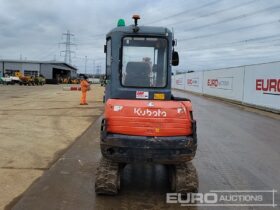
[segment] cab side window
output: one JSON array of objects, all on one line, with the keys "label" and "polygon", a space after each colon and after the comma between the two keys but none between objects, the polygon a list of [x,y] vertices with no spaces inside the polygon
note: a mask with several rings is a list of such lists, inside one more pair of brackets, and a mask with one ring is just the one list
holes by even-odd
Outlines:
[{"label": "cab side window", "polygon": [[109,74],[110,76],[111,72],[111,66],[112,58],[111,60],[112,56],[112,50],[111,46],[112,48],[111,44],[112,45],[111,43],[111,39],[109,39],[107,40],[106,49],[106,71],[107,69],[106,73],[107,75]]}]

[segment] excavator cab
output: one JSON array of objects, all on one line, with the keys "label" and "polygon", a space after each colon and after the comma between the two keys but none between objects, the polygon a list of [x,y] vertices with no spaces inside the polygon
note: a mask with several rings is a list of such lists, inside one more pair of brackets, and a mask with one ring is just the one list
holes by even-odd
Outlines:
[{"label": "excavator cab", "polygon": [[[172,33],[168,28],[159,27],[138,26],[139,15],[133,15],[134,24],[126,27],[123,21],[119,21],[118,26],[109,32],[106,37],[106,44],[104,48],[106,55],[105,111],[101,127],[101,148],[102,156],[96,177],[95,189],[97,194],[116,194],[120,187],[120,168],[126,164],[142,162],[164,164],[170,169],[170,176],[172,190],[180,192],[194,191],[197,187],[197,183],[187,179],[194,176],[189,172],[193,170],[193,166],[189,164],[195,155],[197,146],[196,122],[193,118],[191,101],[187,99],[174,97],[171,93],[171,79],[172,73],[171,66],[179,63],[178,53],[174,50],[175,44]],[[185,177],[177,177],[185,174]]]},{"label": "excavator cab", "polygon": [[[106,39],[105,51],[106,53],[106,82],[105,101],[112,98],[119,99],[127,99],[136,100],[141,99],[158,100],[159,95],[164,100],[171,100],[171,65],[172,63],[176,65],[176,59],[178,64],[178,53],[173,50],[174,44],[171,31],[166,28],[158,27],[150,27],[138,26],[137,23],[139,16],[134,16],[135,25],[127,26],[122,25],[114,29],[107,34]],[[173,57],[177,54],[177,58]]]}]

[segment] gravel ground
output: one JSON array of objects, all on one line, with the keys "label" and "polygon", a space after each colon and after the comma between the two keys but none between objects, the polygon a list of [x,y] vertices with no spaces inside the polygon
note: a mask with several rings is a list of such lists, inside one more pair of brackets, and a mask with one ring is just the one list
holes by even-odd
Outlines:
[{"label": "gravel ground", "polygon": [[102,98],[104,89],[97,85],[92,85],[92,89],[88,93],[88,106],[79,106],[80,91],[62,91],[62,85],[28,86],[6,86],[0,85],[0,183],[0,209],[2,209],[14,199],[19,196],[58,159],[61,154],[88,128],[103,111],[103,107]]}]

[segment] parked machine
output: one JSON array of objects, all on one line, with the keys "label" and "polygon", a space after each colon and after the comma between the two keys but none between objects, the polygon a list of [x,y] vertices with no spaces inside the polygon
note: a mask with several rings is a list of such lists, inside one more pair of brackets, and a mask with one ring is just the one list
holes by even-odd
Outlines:
[{"label": "parked machine", "polygon": [[0,77],[0,84],[9,85],[13,85],[14,84],[13,80],[10,76],[6,76],[4,77]]},{"label": "parked machine", "polygon": [[0,85],[1,83],[4,84],[9,85],[9,84],[13,85],[15,84],[32,86],[37,85],[43,85],[47,82],[46,81],[43,75],[31,76],[24,76],[21,71],[16,71],[11,75],[6,75],[5,77],[1,77],[0,81]]},{"label": "parked machine", "polygon": [[12,75],[6,74],[5,77],[0,77],[0,84],[9,85],[19,84],[20,82],[20,80],[16,73],[17,73],[16,71],[15,75]]},{"label": "parked machine", "polygon": [[106,37],[106,45],[104,49],[106,54],[106,67],[105,108],[105,112],[101,127],[101,146],[102,158],[96,173],[95,190],[97,194],[117,194],[120,188],[120,182],[121,170],[126,164],[139,162],[163,164],[167,166],[170,176],[171,190],[181,193],[196,192],[198,186],[196,170],[190,161],[194,158],[197,147],[196,122],[193,118],[191,100],[184,98],[174,97],[171,93],[171,65],[177,66],[179,62],[179,55],[174,49],[176,43],[170,30],[163,27],[156,27],[138,26],[139,15],[133,15],[134,25],[125,26],[124,21],[120,20],[117,27],[110,31]]},{"label": "parked machine", "polygon": [[41,85],[41,86],[46,84],[46,80],[44,76],[42,75],[38,75],[40,76],[36,76],[34,79],[35,86],[36,85]]},{"label": "parked machine", "polygon": [[20,72],[19,71],[18,76],[20,80],[19,84],[21,85],[25,85],[26,87],[26,85],[31,86],[32,84],[32,86],[36,85],[35,81],[35,77],[33,76],[25,76]]}]

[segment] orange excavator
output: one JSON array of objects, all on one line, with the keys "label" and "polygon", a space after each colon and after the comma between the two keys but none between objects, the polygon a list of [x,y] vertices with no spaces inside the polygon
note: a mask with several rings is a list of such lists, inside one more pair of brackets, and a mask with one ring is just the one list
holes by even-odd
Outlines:
[{"label": "orange excavator", "polygon": [[105,194],[116,195],[120,189],[121,172],[125,165],[131,163],[149,163],[164,164],[168,168],[171,190],[180,193],[196,192],[198,187],[196,170],[191,162],[195,155],[197,147],[196,122],[193,118],[192,105],[190,99],[174,97],[171,92],[171,79],[172,73],[171,66],[179,65],[179,55],[174,49],[176,42],[173,38],[173,34],[169,29],[162,27],[138,26],[139,15],[133,15],[134,24],[126,27],[124,20],[120,19],[117,26],[107,34],[104,50],[106,54],[105,97],[104,95],[105,112],[101,127],[101,139],[100,143],[102,155],[96,175],[95,190],[97,194]]}]

